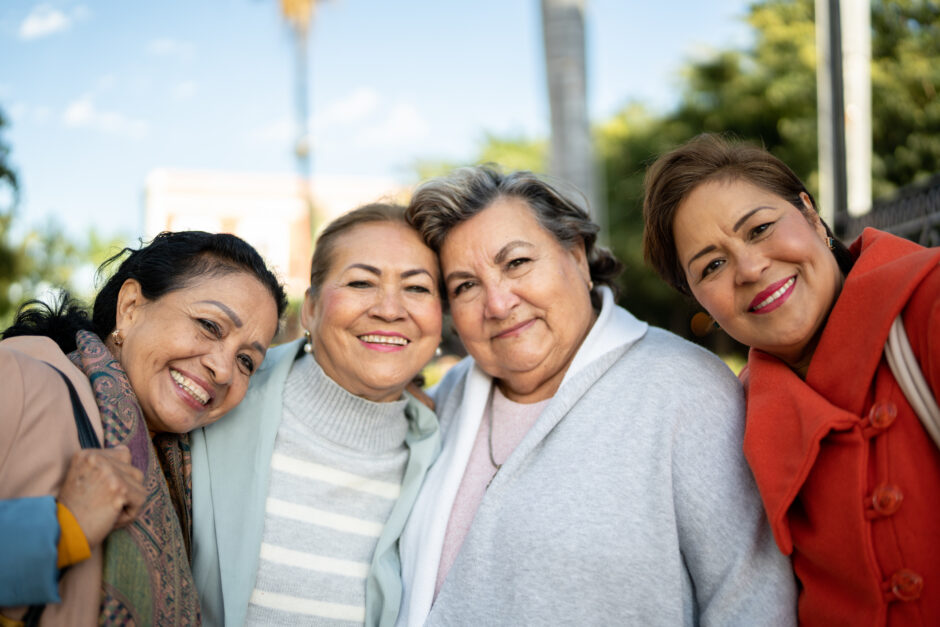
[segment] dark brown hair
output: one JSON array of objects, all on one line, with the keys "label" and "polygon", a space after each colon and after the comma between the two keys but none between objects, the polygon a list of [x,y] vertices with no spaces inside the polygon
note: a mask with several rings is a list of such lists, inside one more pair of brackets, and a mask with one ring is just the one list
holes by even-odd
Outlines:
[{"label": "dark brown hair", "polygon": [[[585,209],[550,183],[529,171],[516,171],[505,174],[489,164],[457,169],[450,175],[430,180],[419,186],[413,196],[407,211],[407,218],[419,231],[429,246],[438,253],[446,236],[453,228],[484,210],[500,197],[515,198],[525,201],[532,210],[538,222],[562,245],[568,249],[583,241],[591,278],[595,285],[607,284],[616,294],[618,290],[614,280],[622,271],[622,264],[606,249],[596,244],[599,227],[592,221]],[[593,290],[591,296],[594,307],[599,308],[601,299]]]},{"label": "dark brown hair", "polygon": [[[816,202],[803,183],[789,167],[765,149],[744,143],[731,141],[718,135],[705,133],[661,156],[648,168],[645,179],[643,250],[644,259],[666,282],[679,291],[687,295],[691,293],[677,253],[673,230],[674,219],[679,206],[699,185],[711,181],[727,181],[744,180],[784,199],[806,215],[807,209],[802,202],[801,194],[805,193],[816,211]],[[843,274],[848,274],[854,259],[844,245],[833,237],[831,229],[823,222],[827,235],[833,238],[833,253]]]}]

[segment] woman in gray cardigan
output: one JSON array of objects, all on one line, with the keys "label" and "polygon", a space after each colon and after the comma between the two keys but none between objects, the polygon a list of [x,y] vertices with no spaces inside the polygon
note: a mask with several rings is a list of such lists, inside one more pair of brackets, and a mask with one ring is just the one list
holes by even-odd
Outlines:
[{"label": "woman in gray cardigan", "polygon": [[378,204],[362,207],[335,220],[320,234],[313,257],[311,279],[300,317],[309,337],[270,350],[240,406],[215,427],[193,434],[194,575],[202,602],[203,620],[208,625],[250,625],[326,623],[389,625],[395,622],[401,596],[398,539],[427,469],[440,450],[438,423],[433,413],[403,389],[430,359],[440,341],[441,311],[437,257],[404,220],[404,207]]},{"label": "woman in gray cardigan", "polygon": [[441,456],[428,475],[401,541],[405,594],[398,624],[510,624],[778,625],[795,624],[796,590],[788,561],[774,546],[753,480],[742,455],[743,401],[738,379],[714,355],[663,330],[648,326],[615,304],[611,287],[621,265],[606,251],[595,246],[597,228],[583,210],[550,185],[528,172],[504,173],[476,166],[421,185],[412,200],[408,216],[439,256],[455,326],[470,355],[446,376],[435,392],[443,439]]}]

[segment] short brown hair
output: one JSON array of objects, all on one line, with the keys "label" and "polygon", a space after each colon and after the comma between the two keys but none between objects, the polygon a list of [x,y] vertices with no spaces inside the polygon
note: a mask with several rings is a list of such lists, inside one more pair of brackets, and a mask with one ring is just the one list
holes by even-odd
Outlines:
[{"label": "short brown hair", "polygon": [[326,276],[329,272],[332,263],[336,240],[347,231],[360,224],[389,222],[401,224],[409,228],[413,228],[405,218],[405,207],[400,205],[388,203],[372,203],[361,206],[338,217],[328,224],[322,231],[317,238],[311,264],[311,272],[310,279],[311,289],[314,294],[318,293]]},{"label": "short brown hair", "polygon": [[[525,202],[532,210],[538,222],[566,249],[583,241],[591,279],[597,285],[606,284],[617,294],[617,287],[614,281],[622,269],[622,264],[606,249],[596,244],[599,227],[593,222],[584,208],[547,181],[529,171],[515,171],[504,174],[491,164],[457,169],[449,175],[430,180],[420,185],[414,193],[407,211],[407,218],[419,231],[427,244],[438,254],[446,236],[453,228],[484,210],[499,198],[516,198]],[[600,306],[600,297],[592,290],[592,302],[595,308]]]},{"label": "short brown hair", "polygon": [[[691,292],[677,253],[673,230],[675,215],[681,203],[700,185],[706,182],[743,180],[781,197],[803,212],[807,212],[800,195],[806,193],[815,211],[816,202],[803,183],[789,167],[765,149],[744,143],[731,141],[718,135],[705,133],[661,156],[648,169],[645,177],[643,252],[645,261],[670,285],[688,296]],[[826,225],[827,234],[832,233]]]}]

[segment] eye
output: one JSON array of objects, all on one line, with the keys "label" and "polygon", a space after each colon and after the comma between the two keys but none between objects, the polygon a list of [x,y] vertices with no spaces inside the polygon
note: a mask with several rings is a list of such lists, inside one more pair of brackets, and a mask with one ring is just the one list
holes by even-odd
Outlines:
[{"label": "eye", "polygon": [[221,329],[218,324],[213,321],[208,319],[201,318],[197,321],[202,327],[215,337],[221,337],[222,333]]},{"label": "eye", "polygon": [[476,285],[476,283],[472,281],[465,281],[458,284],[453,290],[453,295],[457,296]]},{"label": "eye", "polygon": [[507,269],[515,269],[520,267],[532,261],[530,258],[521,257],[510,260],[506,265]]},{"label": "eye", "polygon": [[767,223],[761,224],[753,228],[750,232],[750,236],[752,239],[766,232],[773,224],[771,221]]},{"label": "eye", "polygon": [[702,278],[706,277],[712,273],[718,270],[724,262],[720,259],[713,259],[706,264],[702,270]]},{"label": "eye", "polygon": [[365,289],[370,287],[373,285],[369,281],[363,280],[353,280],[348,282],[346,286],[358,289]]},{"label": "eye", "polygon": [[253,359],[249,355],[245,354],[238,355],[238,360],[243,369],[246,371],[249,376],[253,373],[255,369],[255,365]]},{"label": "eye", "polygon": [[430,294],[432,290],[422,285],[411,285],[404,287],[406,291],[414,293],[423,293]]}]

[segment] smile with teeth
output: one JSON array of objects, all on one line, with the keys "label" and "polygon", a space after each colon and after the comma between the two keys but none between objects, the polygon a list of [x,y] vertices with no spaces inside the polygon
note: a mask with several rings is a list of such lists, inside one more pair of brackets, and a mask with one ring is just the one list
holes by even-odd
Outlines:
[{"label": "smile with teeth", "polygon": [[786,293],[795,282],[797,277],[793,276],[780,287],[765,299],[753,307],[750,311],[758,311],[771,304],[781,296]]},{"label": "smile with teeth", "polygon": [[361,341],[371,343],[385,344],[401,346],[406,346],[409,342],[406,338],[398,336],[391,336],[372,334],[368,334],[364,335],[358,336]]},{"label": "smile with teeth", "polygon": [[211,399],[208,393],[199,385],[175,370],[171,370],[170,375],[179,387],[190,394],[194,398],[203,405],[207,405]]}]

